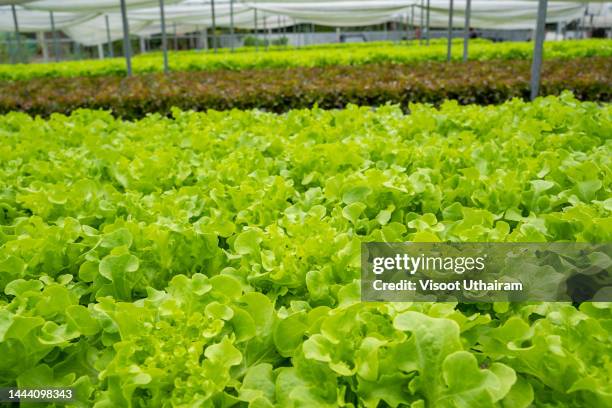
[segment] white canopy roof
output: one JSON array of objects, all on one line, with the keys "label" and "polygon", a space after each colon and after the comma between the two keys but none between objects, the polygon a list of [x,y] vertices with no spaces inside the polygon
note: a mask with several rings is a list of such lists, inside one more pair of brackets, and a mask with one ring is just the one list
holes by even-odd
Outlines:
[{"label": "white canopy roof", "polygon": [[[22,1],[27,8],[38,10],[54,11],[77,12],[103,12],[119,10],[120,6],[119,0],[81,0],[77,1],[67,0],[37,0],[35,1]],[[125,0],[127,9],[133,9],[152,6],[159,5],[159,0]],[[180,0],[165,0],[168,4],[177,2]],[[12,0],[4,0],[10,4]]]},{"label": "white canopy roof", "polygon": [[[234,0],[234,27],[248,29],[254,28],[254,9],[258,10],[258,28],[264,27],[273,28],[304,22],[330,26],[359,26],[375,24],[405,18],[414,9],[415,23],[419,23],[420,0]],[[20,31],[26,32],[47,31],[51,29],[49,11],[54,11],[55,28],[62,30],[74,40],[86,45],[96,45],[107,41],[106,25],[104,15],[109,17],[111,40],[122,38],[122,26],[119,10],[120,0],[0,0],[0,31],[13,31],[14,27],[10,4],[20,4],[16,6]],[[472,0],[471,25],[480,28],[534,28],[538,2],[534,0]],[[165,14],[168,25],[176,25],[181,33],[195,28],[212,26],[212,16],[210,0],[165,0]],[[130,32],[137,35],[148,36],[160,31],[159,0],[126,0]],[[570,21],[583,16],[587,1],[554,0],[548,2],[547,22]],[[431,0],[430,27],[447,27],[449,0]],[[215,20],[217,27],[228,27],[230,23],[230,0],[215,0]],[[454,0],[455,26],[462,27],[466,0]],[[594,1],[602,7],[591,6],[591,10],[610,10],[609,3]]]},{"label": "white canopy roof", "polygon": [[[51,31],[51,24],[49,11],[27,10],[17,6],[16,11],[18,19],[20,32],[30,32]],[[75,24],[79,24],[92,18],[95,15],[89,14],[68,12],[58,12],[54,14],[55,29],[63,29]],[[14,24],[11,7],[9,6],[0,6],[0,32],[12,32],[14,29]]]},{"label": "white canopy roof", "polygon": [[[482,28],[517,29],[529,29],[534,27],[536,19],[538,4],[533,1],[505,1],[501,2],[493,1],[473,0],[471,6],[470,21],[472,26]],[[585,8],[584,4],[577,2],[556,2],[548,2],[547,15],[547,22],[551,23],[574,20],[581,17],[584,13]],[[448,0],[430,0],[431,7],[430,16],[430,27],[448,27]],[[454,0],[453,27],[463,27],[467,0]],[[418,16],[421,10],[415,10]]]},{"label": "white canopy roof", "polygon": [[[107,43],[107,36],[105,15],[100,14],[88,20],[65,27],[61,30],[72,39],[86,46],[92,46]],[[108,17],[110,37],[112,41],[118,40],[123,38],[123,29],[121,15],[118,13],[108,13]],[[146,28],[150,23],[146,21],[131,20],[129,21],[130,30],[135,33]]]}]

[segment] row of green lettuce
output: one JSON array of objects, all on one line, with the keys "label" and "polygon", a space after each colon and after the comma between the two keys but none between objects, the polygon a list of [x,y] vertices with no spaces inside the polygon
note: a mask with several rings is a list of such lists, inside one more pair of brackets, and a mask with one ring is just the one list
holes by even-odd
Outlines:
[{"label": "row of green lettuce", "polygon": [[251,110],[199,113],[175,110],[171,119],[154,114],[136,122],[120,121],[106,112],[83,110],[45,120],[14,112],[0,118],[0,386],[70,386],[76,390],[75,407],[399,407],[576,407],[612,405],[612,303],[455,304],[451,303],[361,303],[359,291],[360,243],[366,241],[564,241],[610,242],[612,238],[612,106],[579,101],[566,94],[529,103],[515,100],[499,106],[412,105],[407,116],[398,107],[296,110],[280,116]]},{"label": "row of green lettuce", "polygon": [[[224,69],[235,70],[262,68],[315,67],[334,65],[359,65],[373,63],[390,63],[407,64],[425,61],[446,61],[446,42],[437,41],[428,46],[419,46],[417,42],[391,43],[348,44],[331,47],[311,47],[303,49],[291,48],[232,53],[228,52],[215,53],[209,52],[174,52],[170,54],[170,68],[174,71],[208,71]],[[121,58],[99,60],[73,61],[55,63],[20,65],[0,65],[0,80],[20,80],[38,77],[65,77],[115,75],[125,75],[125,61]],[[545,58],[568,58],[598,56],[607,57],[612,56],[612,40],[604,39],[587,39],[589,40],[550,42],[545,43]],[[494,43],[478,40],[470,46],[470,60],[515,59],[529,59],[532,55],[533,44],[529,42]],[[162,72],[162,55],[155,53],[133,59],[133,69],[135,73]],[[453,59],[458,61],[462,60],[462,49],[460,40],[455,40],[456,45],[453,49]]]}]

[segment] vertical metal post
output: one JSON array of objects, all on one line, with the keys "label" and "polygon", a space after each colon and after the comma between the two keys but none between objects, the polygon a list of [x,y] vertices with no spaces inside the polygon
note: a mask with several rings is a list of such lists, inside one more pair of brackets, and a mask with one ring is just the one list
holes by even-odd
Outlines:
[{"label": "vertical metal post", "polygon": [[127,75],[128,77],[132,75],[131,54],[131,47],[129,37],[129,26],[127,17],[127,13],[125,0],[120,0],[123,28],[123,48],[126,61]]},{"label": "vertical metal post", "polygon": [[414,10],[415,6],[414,3],[411,7],[410,22],[410,28],[413,34],[413,39],[416,39],[416,29],[414,23]]},{"label": "vertical metal post", "polygon": [[539,92],[543,51],[543,47],[545,36],[545,29],[547,6],[547,0],[539,0],[535,35],[535,39],[531,72],[531,100],[534,100],[538,96]]},{"label": "vertical metal post", "polygon": [[230,27],[231,47],[231,51],[234,52],[235,46],[235,39],[234,18],[234,0],[230,0]]},{"label": "vertical metal post", "polygon": [[213,47],[214,53],[217,53],[218,49],[218,45],[216,29],[216,25],[215,6],[215,1],[211,0],[211,7],[212,27],[212,35]]},{"label": "vertical metal post", "polygon": [[57,63],[60,59],[60,50],[57,31],[55,27],[54,14],[52,10],[50,13],[50,18],[52,34],[53,39],[54,51],[54,58]]},{"label": "vertical metal post", "polygon": [[259,39],[258,32],[258,22],[257,9],[254,9],[254,22],[255,42],[255,47],[256,52],[259,51],[259,47],[258,40]]},{"label": "vertical metal post", "polygon": [[163,71],[166,75],[169,71],[168,54],[168,47],[166,27],[165,14],[165,9],[164,0],[159,0],[160,14],[160,18],[162,34],[162,41],[163,63]]},{"label": "vertical metal post", "polygon": [[565,21],[563,21],[562,26],[562,40],[566,40],[567,38],[567,25]]},{"label": "vertical metal post", "polygon": [[470,32],[469,33],[470,27],[471,4],[471,0],[467,0],[466,4],[465,15],[464,35],[463,54],[463,62],[467,62],[468,58],[468,47]]},{"label": "vertical metal post", "polygon": [[263,21],[264,42],[264,44],[265,51],[268,51],[269,41],[269,39],[267,27],[267,17],[265,14],[262,19]]},{"label": "vertical metal post", "polygon": [[419,25],[420,30],[419,41],[419,45],[422,45],[423,41],[423,36],[424,32],[423,28],[424,24],[424,0],[421,0],[420,11],[420,27]]},{"label": "vertical metal post", "polygon": [[[398,19],[394,19],[392,22],[392,26],[394,42],[399,42],[397,41],[401,40],[401,35],[398,35],[398,26],[399,24]],[[400,18],[402,17],[397,17]]]},{"label": "vertical metal post", "polygon": [[311,34],[310,36],[311,44],[315,44],[315,26],[312,22],[310,25],[310,30]]},{"label": "vertical metal post", "polygon": [[98,43],[100,44],[97,44],[97,47],[98,57],[101,61],[102,60],[104,59],[104,52],[102,43]]},{"label": "vertical metal post", "polygon": [[178,50],[178,40],[177,31],[176,22],[173,22],[173,50],[176,51]]},{"label": "vertical metal post", "polygon": [[282,19],[282,29],[281,27],[282,38],[286,39],[286,43],[284,45],[286,48],[289,44],[289,40],[287,34],[287,22],[285,18],[285,16],[283,16]]},{"label": "vertical metal post", "polygon": [[582,39],[586,38],[586,22],[587,6],[585,6],[585,8],[583,16],[581,17],[580,24],[580,38]]},{"label": "vertical metal post", "polygon": [[108,15],[105,15],[106,32],[107,36],[107,41],[109,50],[109,54],[111,58],[114,58],[114,53],[113,44],[111,38],[110,28],[109,19]]},{"label": "vertical metal post", "polygon": [[426,45],[429,45],[430,41],[430,0],[427,0],[426,19],[426,34],[427,32],[426,41]]},{"label": "vertical metal post", "polygon": [[451,60],[452,43],[453,27],[453,15],[454,1],[450,0],[449,9],[449,23],[448,30],[447,51],[447,61],[450,62]]},{"label": "vertical metal post", "polygon": [[142,54],[146,53],[146,49],[145,38],[141,36],[140,38],[139,36],[139,43],[140,53]]},{"label": "vertical metal post", "polygon": [[49,60],[49,53],[48,46],[44,32],[37,32],[36,35],[37,35],[37,39],[40,43],[43,55],[43,60],[46,64]]},{"label": "vertical metal post", "polygon": [[75,45],[75,53],[77,57],[78,60],[82,60],[82,48],[80,42],[76,42]]},{"label": "vertical metal post", "polygon": [[17,16],[16,9],[14,4],[11,4],[12,16],[13,17],[14,29],[16,40],[17,49],[16,54],[16,63],[23,62],[24,59],[22,54],[21,45],[21,39],[19,33],[19,28]]},{"label": "vertical metal post", "polygon": [[204,43],[204,48],[207,52],[209,48],[209,45],[207,33],[207,28],[206,25],[200,33],[200,36]]}]

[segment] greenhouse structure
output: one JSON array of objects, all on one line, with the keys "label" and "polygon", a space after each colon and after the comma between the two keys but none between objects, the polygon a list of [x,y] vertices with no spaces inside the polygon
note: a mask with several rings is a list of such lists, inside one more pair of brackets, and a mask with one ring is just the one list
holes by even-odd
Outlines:
[{"label": "greenhouse structure", "polygon": [[612,407],[612,1],[537,0],[0,0],[0,407],[421,408]]}]

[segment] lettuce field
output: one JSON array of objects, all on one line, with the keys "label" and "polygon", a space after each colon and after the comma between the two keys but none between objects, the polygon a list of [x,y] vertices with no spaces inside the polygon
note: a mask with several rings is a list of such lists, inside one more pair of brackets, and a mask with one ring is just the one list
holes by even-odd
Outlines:
[{"label": "lettuce field", "polygon": [[[356,43],[317,45],[297,49],[290,47],[275,47],[265,52],[255,52],[251,49],[243,48],[233,53],[227,51],[214,54],[200,51],[196,52],[178,52],[170,53],[170,68],[174,71],[204,71],[299,67],[320,67],[342,65],[361,65],[375,63],[411,64],[426,61],[446,61],[446,40],[432,40],[431,46],[419,47],[415,41],[394,44],[386,42]],[[125,63],[120,57],[102,60],[68,61],[57,63],[20,65],[16,67],[9,65],[0,65],[0,80],[24,80],[40,77],[72,77],[119,75],[125,75]],[[569,59],[583,57],[612,57],[612,39],[587,39],[579,41],[550,42],[545,44],[546,58]],[[490,60],[513,60],[530,59],[532,54],[532,44],[524,42],[495,43],[477,39],[470,42],[470,59],[479,61]],[[157,52],[137,56],[134,60],[134,73],[147,73],[162,72],[162,55]],[[462,58],[462,42],[456,39],[452,58],[459,62]]]},{"label": "lettuce field", "polygon": [[76,392],[72,407],[380,407],[443,408],[612,407],[612,303],[368,303],[360,300],[360,244],[367,241],[466,242],[612,242],[612,105],[580,101],[568,92],[527,103],[517,99],[495,106],[410,104],[407,112],[394,105],[325,110],[316,107],[279,114],[238,110],[191,112],[174,109],[168,117],[156,113],[129,122],[104,111],[77,109],[68,116],[53,114],[44,120],[17,111],[0,116],[0,387],[72,387]]}]

